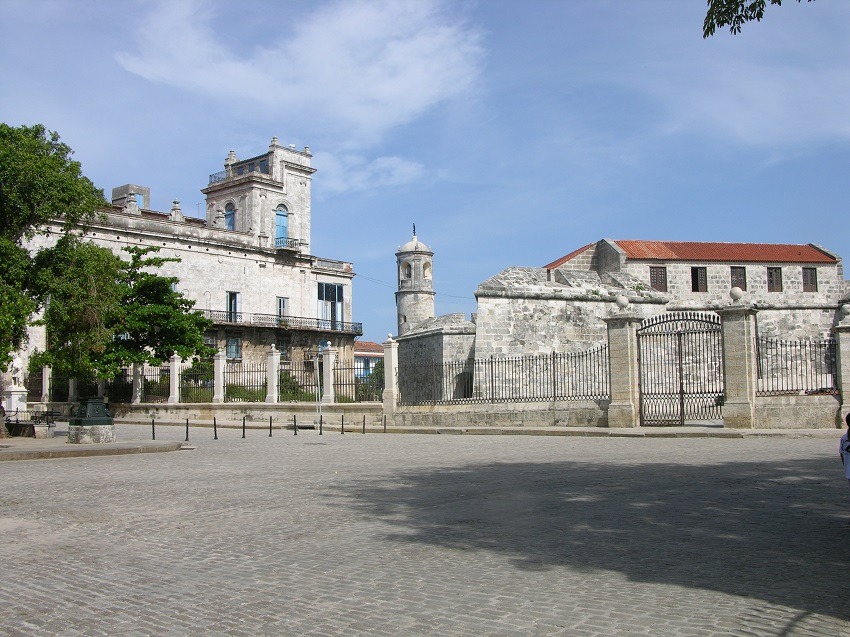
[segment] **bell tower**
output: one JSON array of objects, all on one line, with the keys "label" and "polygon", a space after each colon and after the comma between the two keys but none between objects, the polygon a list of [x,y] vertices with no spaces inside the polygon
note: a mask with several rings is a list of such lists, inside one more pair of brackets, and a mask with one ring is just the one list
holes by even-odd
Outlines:
[{"label": "bell tower", "polygon": [[396,253],[398,277],[398,289],[396,296],[398,327],[397,335],[402,336],[425,320],[435,316],[432,263],[434,253],[429,247],[418,240],[414,224],[412,240],[399,247]]}]

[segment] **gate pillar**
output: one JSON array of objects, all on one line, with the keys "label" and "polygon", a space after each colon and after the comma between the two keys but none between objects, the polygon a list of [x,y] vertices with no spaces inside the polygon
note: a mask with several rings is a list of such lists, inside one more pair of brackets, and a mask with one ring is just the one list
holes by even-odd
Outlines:
[{"label": "gate pillar", "polygon": [[724,425],[733,428],[754,428],[756,423],[755,416],[755,399],[758,371],[757,362],[755,310],[751,305],[737,304],[716,310],[721,319],[724,381],[725,387],[725,402],[722,409]]},{"label": "gate pillar", "polygon": [[636,427],[639,423],[639,389],[638,348],[636,331],[642,319],[625,311],[606,318],[608,342],[610,388],[611,401],[608,408],[608,427]]},{"label": "gate pillar", "polygon": [[840,401],[840,418],[838,424],[839,428],[843,427],[847,416],[850,411],[850,304],[845,304],[840,309],[841,319],[835,327],[837,359],[836,364],[838,378],[837,383]]}]

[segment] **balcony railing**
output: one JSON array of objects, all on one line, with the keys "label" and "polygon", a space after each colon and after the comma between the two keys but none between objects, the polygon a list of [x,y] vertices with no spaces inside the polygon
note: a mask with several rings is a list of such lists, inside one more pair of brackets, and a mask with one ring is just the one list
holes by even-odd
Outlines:
[{"label": "balcony railing", "polygon": [[362,335],[362,323],[356,323],[304,317],[286,316],[279,316],[275,314],[268,314],[237,312],[221,310],[198,309],[203,315],[218,324],[241,325],[282,328],[291,330],[333,332],[349,334],[357,336]]},{"label": "balcony railing", "polygon": [[280,237],[275,239],[275,249],[286,249],[297,250],[299,247],[299,240],[296,238],[284,237]]}]

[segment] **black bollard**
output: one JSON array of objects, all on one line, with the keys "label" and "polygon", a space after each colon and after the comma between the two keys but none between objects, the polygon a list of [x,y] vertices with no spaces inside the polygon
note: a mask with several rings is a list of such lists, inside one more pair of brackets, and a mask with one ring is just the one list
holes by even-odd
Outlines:
[{"label": "black bollard", "polygon": [[345,433],[344,428],[344,413],[341,417],[341,434],[343,434]]},{"label": "black bollard", "polygon": [[293,425],[294,435],[297,435],[298,433],[297,419],[295,414],[293,414]]},{"label": "black bollard", "polygon": [[386,415],[383,415],[383,432],[386,433]]},{"label": "black bollard", "polygon": [[366,432],[366,417],[364,414],[362,424],[362,433],[365,434]]},{"label": "black bollard", "polygon": [[217,431],[217,424],[216,417],[214,417],[214,440],[218,440]]},{"label": "black bollard", "polygon": [[246,420],[246,416],[243,416],[242,425],[242,437],[243,439],[246,437],[245,432]]},{"label": "black bollard", "polygon": [[189,420],[187,417],[186,421],[185,440],[187,443],[189,440]]},{"label": "black bollard", "polygon": [[155,425],[154,418],[152,418],[151,422],[152,436],[152,440],[156,441],[155,430]]},{"label": "black bollard", "polygon": [[319,435],[323,435],[323,417],[324,416],[320,415],[319,420]]},{"label": "black bollard", "polygon": [[272,437],[272,418],[270,415],[269,420],[269,437]]}]

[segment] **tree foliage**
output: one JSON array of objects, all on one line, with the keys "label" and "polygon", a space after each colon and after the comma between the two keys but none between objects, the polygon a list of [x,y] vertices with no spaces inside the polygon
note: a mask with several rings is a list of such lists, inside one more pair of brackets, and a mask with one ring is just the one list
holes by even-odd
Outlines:
[{"label": "tree foliage", "polygon": [[0,371],[5,370],[11,358],[9,353],[20,348],[26,337],[26,328],[35,306],[27,285],[32,276],[32,264],[30,256],[23,246],[23,241],[42,229],[52,219],[62,217],[66,228],[89,221],[94,218],[99,207],[105,203],[103,193],[82,175],[80,163],[71,160],[72,150],[59,140],[59,135],[40,125],[15,127],[0,122],[0,300]]},{"label": "tree foliage", "polygon": [[82,175],[80,162],[70,160],[73,151],[61,141],[57,132],[47,131],[43,125],[12,127],[0,122],[0,234],[17,245],[22,239],[30,237],[49,221],[61,216],[68,228],[93,219],[99,207],[106,204],[102,190],[97,189],[91,181]]},{"label": "tree foliage", "polygon": [[[708,8],[703,27],[703,37],[707,38],[715,34],[716,30],[729,26],[731,34],[739,34],[744,23],[754,20],[759,21],[763,18],[764,12],[768,3],[768,0],[707,0]],[[771,5],[781,5],[782,0],[769,0]],[[814,0],[806,0],[811,3]]]},{"label": "tree foliage", "polygon": [[39,252],[34,259],[35,271],[33,289],[36,297],[44,307],[44,316],[39,322],[47,326],[47,350],[39,355],[40,363],[51,365],[59,374],[83,380],[98,378],[98,372],[110,366],[108,353],[116,335],[116,329],[123,311],[122,260],[109,250],[81,240],[73,235],[66,235],[53,247]]},{"label": "tree foliage", "polygon": [[162,364],[174,351],[183,358],[212,354],[203,344],[203,334],[211,322],[198,313],[191,311],[193,304],[173,288],[177,278],[161,276],[154,271],[167,262],[180,260],[153,256],[159,248],[129,247],[130,261],[125,261],[110,251],[67,234],[53,247],[40,252],[35,260],[37,274],[34,286],[36,297],[45,307],[42,323],[47,327],[47,350],[39,355],[40,362],[51,366],[60,373],[83,380],[111,378],[122,368],[132,363]]}]

